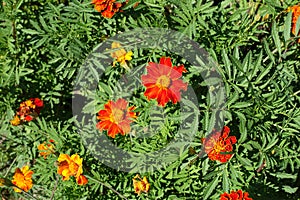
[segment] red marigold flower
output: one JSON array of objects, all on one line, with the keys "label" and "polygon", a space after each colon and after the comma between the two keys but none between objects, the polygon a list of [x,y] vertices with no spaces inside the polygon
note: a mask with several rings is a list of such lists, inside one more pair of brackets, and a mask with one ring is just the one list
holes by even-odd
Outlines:
[{"label": "red marigold flower", "polygon": [[228,137],[230,131],[229,127],[225,126],[222,131],[223,132],[215,132],[211,134],[208,138],[204,138],[203,141],[204,149],[208,156],[212,161],[217,160],[221,162],[226,162],[231,158],[233,154],[230,153],[233,149],[232,145],[236,143],[237,141],[235,136],[230,136]]},{"label": "red marigold flower", "polygon": [[[18,187],[14,187],[15,192],[22,192],[22,191],[23,189],[26,193],[27,192],[31,189],[33,185],[32,180],[32,175],[34,172],[30,170],[29,171],[29,166],[25,166],[20,169],[21,168],[17,168],[13,177],[12,183]],[[20,190],[21,188],[22,190]]]},{"label": "red marigold flower", "polygon": [[43,107],[43,101],[38,98],[30,98],[30,99],[25,101],[21,103],[13,120],[10,121],[12,125],[14,125],[15,126],[27,121],[27,122],[31,121],[37,117]]},{"label": "red marigold flower", "polygon": [[97,128],[101,130],[107,130],[109,136],[115,139],[115,135],[119,133],[122,135],[124,135],[130,132],[130,123],[133,121],[131,120],[137,117],[135,112],[131,112],[136,108],[134,106],[128,107],[128,102],[121,98],[114,102],[110,100],[104,107],[106,108],[104,110],[100,110],[98,113],[97,119],[100,120],[97,124]]},{"label": "red marigold flower", "polygon": [[92,2],[91,3],[95,5],[95,10],[98,10],[96,11],[101,12],[102,16],[106,18],[112,18],[115,13],[118,12],[121,7],[125,5],[128,1],[127,1],[123,3],[114,2],[117,0],[92,0]]},{"label": "red marigold flower", "polygon": [[180,91],[182,90],[187,91],[187,83],[184,83],[180,78],[182,77],[182,73],[188,71],[184,67],[184,65],[176,66],[172,66],[171,58],[167,57],[162,57],[159,64],[151,62],[149,62],[149,66],[147,66],[147,75],[142,75],[141,79],[143,84],[146,88],[144,94],[148,99],[156,99],[159,105],[163,106],[171,100],[174,104],[180,101],[181,95]]},{"label": "red marigold flower", "polygon": [[250,195],[246,192],[242,192],[242,190],[238,190],[237,192],[233,191],[232,190],[230,194],[229,194],[225,192],[226,193],[221,194],[220,199],[221,200],[254,200],[251,198],[247,196]]}]

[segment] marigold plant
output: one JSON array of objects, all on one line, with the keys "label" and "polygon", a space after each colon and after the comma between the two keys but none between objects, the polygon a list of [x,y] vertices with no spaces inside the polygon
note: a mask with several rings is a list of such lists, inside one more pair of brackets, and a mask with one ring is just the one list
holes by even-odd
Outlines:
[{"label": "marigold plant", "polygon": [[77,154],[73,154],[71,157],[67,154],[60,154],[57,161],[58,161],[58,165],[57,172],[59,175],[62,175],[62,180],[69,180],[71,176],[74,176],[78,185],[84,185],[88,183],[88,179],[83,175],[83,170],[82,165],[83,159]]},{"label": "marigold plant", "polygon": [[187,91],[187,83],[184,83],[181,79],[183,72],[187,72],[183,65],[177,66],[172,66],[171,58],[167,57],[161,57],[159,63],[150,62],[147,68],[147,75],[142,75],[141,80],[142,78],[142,83],[146,88],[144,95],[149,99],[156,99],[159,106],[164,106],[170,101],[175,104],[180,101],[181,95],[181,91]]},{"label": "marigold plant", "polygon": [[128,2],[120,3],[115,1],[117,0],[92,0],[92,4],[94,4],[95,8],[98,12],[101,12],[102,16],[106,18],[111,18],[118,12],[120,8],[126,4]]},{"label": "marigold plant", "polygon": [[29,166],[25,165],[27,166],[23,166],[20,170],[20,168],[17,168],[13,177],[12,183],[18,187],[14,187],[15,192],[21,193],[23,189],[23,191],[27,192],[31,189],[33,185],[32,176],[34,172],[30,170],[29,171]]},{"label": "marigold plant", "polygon": [[234,192],[236,191],[231,191],[231,193],[229,194],[225,192],[226,193],[221,194],[220,199],[221,200],[254,200],[247,195],[250,195],[246,192],[241,191],[243,190],[237,190],[239,191]]},{"label": "marigold plant", "polygon": [[231,158],[233,154],[232,155],[233,146],[231,146],[237,142],[237,141],[235,136],[228,136],[230,131],[229,127],[228,126],[224,126],[223,130],[221,132],[215,131],[209,136],[208,137],[203,139],[203,141],[204,149],[210,159],[214,161],[217,160],[221,162],[226,162]]},{"label": "marigold plant", "polygon": [[[38,145],[38,147],[37,147],[40,153],[39,154],[39,155],[44,157],[44,159],[46,159],[48,155],[53,154],[54,152],[54,148],[55,148],[53,144],[48,143],[44,142],[44,143]],[[49,140],[49,142],[53,142],[53,140]]]},{"label": "marigold plant", "polygon": [[145,175],[142,180],[140,176],[139,175],[138,173],[133,179],[133,183],[135,194],[136,192],[139,196],[142,192],[148,193],[149,189],[150,189],[150,185]]},{"label": "marigold plant", "polygon": [[30,99],[25,101],[21,103],[13,120],[10,121],[12,125],[16,126],[24,122],[28,122],[32,120],[37,117],[40,113],[40,112],[44,105],[43,101],[38,98],[30,98]]},{"label": "marigold plant", "polygon": [[97,124],[97,128],[102,131],[103,130],[107,130],[108,137],[109,136],[113,138],[118,134],[124,135],[130,132],[130,123],[131,123],[133,119],[137,118],[137,116],[135,112],[132,111],[136,108],[133,106],[128,107],[128,102],[124,99],[121,98],[116,101],[115,102],[110,100],[107,104],[104,105],[104,109],[99,111],[98,114],[97,118],[99,121]]},{"label": "marigold plant", "polygon": [[113,65],[114,67],[117,62],[120,63],[121,66],[128,70],[129,69],[127,64],[126,61],[130,61],[132,58],[133,53],[132,51],[128,51],[128,52],[123,48],[121,48],[121,44],[117,42],[113,42],[111,46],[112,50],[117,49],[111,53],[112,58],[116,59],[115,60],[113,63]]},{"label": "marigold plant", "polygon": [[299,5],[295,5],[293,6],[288,8],[288,11],[291,12],[292,12],[292,32],[295,36],[296,34],[296,26],[298,19],[300,15],[300,7]]}]

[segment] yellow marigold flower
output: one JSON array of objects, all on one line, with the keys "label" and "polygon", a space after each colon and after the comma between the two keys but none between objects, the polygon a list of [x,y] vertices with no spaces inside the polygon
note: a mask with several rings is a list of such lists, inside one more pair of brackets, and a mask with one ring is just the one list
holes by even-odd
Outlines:
[{"label": "yellow marigold flower", "polygon": [[116,63],[119,62],[121,66],[128,70],[129,69],[126,62],[127,61],[133,60],[132,59],[133,52],[132,51],[126,52],[127,51],[123,48],[121,48],[121,44],[117,42],[113,42],[111,46],[112,49],[119,49],[111,53],[111,57],[115,59],[114,63],[113,61],[113,65],[114,67]]},{"label": "yellow marigold flower", "polygon": [[10,121],[11,125],[16,126],[20,124],[21,123],[20,119],[16,114],[13,119]]},{"label": "yellow marigold flower", "polygon": [[44,157],[44,159],[46,159],[48,155],[52,154],[53,152],[54,154],[54,145],[50,144],[48,144],[45,142],[43,143],[38,145],[38,147],[37,147],[40,152],[39,155]]},{"label": "yellow marigold flower", "polygon": [[145,175],[143,179],[141,179],[141,178],[138,174],[133,178],[133,182],[135,193],[138,193],[136,194],[140,195],[142,191],[143,192],[147,193],[148,192],[150,188],[150,184],[149,184],[147,179]]},{"label": "yellow marigold flower", "polygon": [[29,166],[25,165],[27,166],[23,166],[20,170],[20,168],[17,168],[13,177],[12,183],[18,187],[14,187],[15,192],[22,192],[23,189],[26,193],[27,192],[31,189],[33,185],[32,180],[32,175],[34,172],[30,170],[29,171]]},{"label": "yellow marigold flower", "polygon": [[0,186],[4,186],[5,180],[1,178],[0,179]]},{"label": "yellow marigold flower", "polygon": [[62,180],[69,180],[70,177],[73,176],[75,177],[78,184],[81,185],[87,184],[88,181],[87,178],[82,175],[83,171],[82,167],[82,163],[83,159],[77,154],[75,154],[70,157],[69,155],[65,154],[60,154],[59,158],[58,159],[58,167],[57,172],[58,174],[63,176]]}]

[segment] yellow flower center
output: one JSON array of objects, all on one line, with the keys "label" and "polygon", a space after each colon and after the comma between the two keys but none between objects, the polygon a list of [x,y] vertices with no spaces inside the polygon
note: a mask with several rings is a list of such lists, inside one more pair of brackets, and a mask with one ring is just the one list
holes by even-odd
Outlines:
[{"label": "yellow flower center", "polygon": [[111,121],[118,124],[120,122],[124,119],[124,116],[125,112],[123,110],[119,109],[113,109],[112,112],[111,117]]},{"label": "yellow flower center", "polygon": [[156,85],[161,88],[168,88],[169,84],[170,86],[171,81],[169,77],[165,75],[163,75],[159,77],[156,82]]}]

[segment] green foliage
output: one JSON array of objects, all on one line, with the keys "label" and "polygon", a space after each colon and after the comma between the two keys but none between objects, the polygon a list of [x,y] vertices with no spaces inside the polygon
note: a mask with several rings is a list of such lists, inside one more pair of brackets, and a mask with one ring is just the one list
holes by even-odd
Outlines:
[{"label": "green foliage", "polygon": [[[155,0],[131,1],[110,19],[105,18],[95,10],[89,0],[51,0],[47,1],[35,0],[2,0],[0,10],[0,149],[0,175],[11,180],[16,168],[28,164],[34,172],[33,178],[34,186],[28,193],[15,193],[10,186],[0,188],[2,199],[209,199],[218,199],[222,193],[240,189],[248,192],[253,199],[299,199],[300,183],[300,105],[299,65],[300,55],[299,36],[295,36],[291,31],[292,13],[285,12],[287,8],[298,3],[294,0],[281,1],[277,0],[245,1],[224,0],[220,2],[209,0]],[[129,72],[118,64],[112,68],[109,58],[110,54],[96,54],[97,58],[88,63],[87,58],[94,56],[90,54],[99,44],[123,32],[148,27],[162,28],[178,31],[188,38],[200,44],[214,60],[214,68],[221,77],[210,77],[209,70],[200,71],[196,65],[202,66],[202,59],[198,58],[196,63],[191,63],[185,58],[168,51],[164,47],[151,49],[139,49],[128,47],[133,53],[132,60],[127,64],[133,69]],[[99,160],[93,150],[101,147],[97,139],[107,133],[98,131],[95,136],[81,133],[95,128],[97,111],[103,109],[108,100],[115,100],[121,97],[128,98],[130,106],[134,105],[139,114],[137,120],[131,124],[131,134],[105,139],[116,147],[141,157],[128,157],[128,161],[133,165],[132,171],[126,172],[108,167]],[[191,101],[186,93],[182,95],[183,106],[168,104],[166,108],[156,107],[156,101],[150,101],[143,95],[144,89],[139,80],[133,80],[136,74],[141,75],[147,73],[144,68],[148,62],[158,62],[162,56],[171,56],[173,65],[184,64],[188,72],[183,74],[183,78],[195,92],[198,105]],[[232,159],[225,163],[211,161],[203,151],[201,139],[207,137],[214,127],[228,125],[231,130],[230,135],[236,136],[237,142],[234,146]],[[71,154],[78,153],[83,159],[83,170],[89,181],[85,186],[78,186],[74,177],[67,181],[62,181],[62,177],[57,174],[57,158],[60,153]],[[20,103],[32,97],[41,98],[46,105],[37,119],[19,126],[12,126],[10,123]],[[79,78],[91,77],[100,82],[95,86],[96,92],[90,90],[74,92],[87,92],[88,99],[80,105],[72,105],[73,88]],[[132,179],[140,169],[141,177],[146,176],[151,186],[149,192],[138,195],[134,193]],[[81,119],[72,114],[72,106],[82,107],[85,113],[93,115],[93,123],[89,126],[84,127],[82,132],[78,129],[87,119]],[[45,159],[39,155],[37,146],[51,139],[55,140],[55,154],[50,155]],[[156,166],[149,169],[140,168],[141,162],[153,162]],[[106,160],[115,156],[108,149],[102,149]],[[164,151],[158,152],[176,139],[180,141]],[[88,75],[81,73],[80,68],[84,65],[89,66]],[[194,134],[191,142],[185,142],[191,130]],[[222,108],[222,112],[215,111],[215,107]],[[85,143],[87,139],[91,142],[89,147]],[[297,32],[300,27],[298,19]],[[220,89],[224,83],[224,90]]]}]

